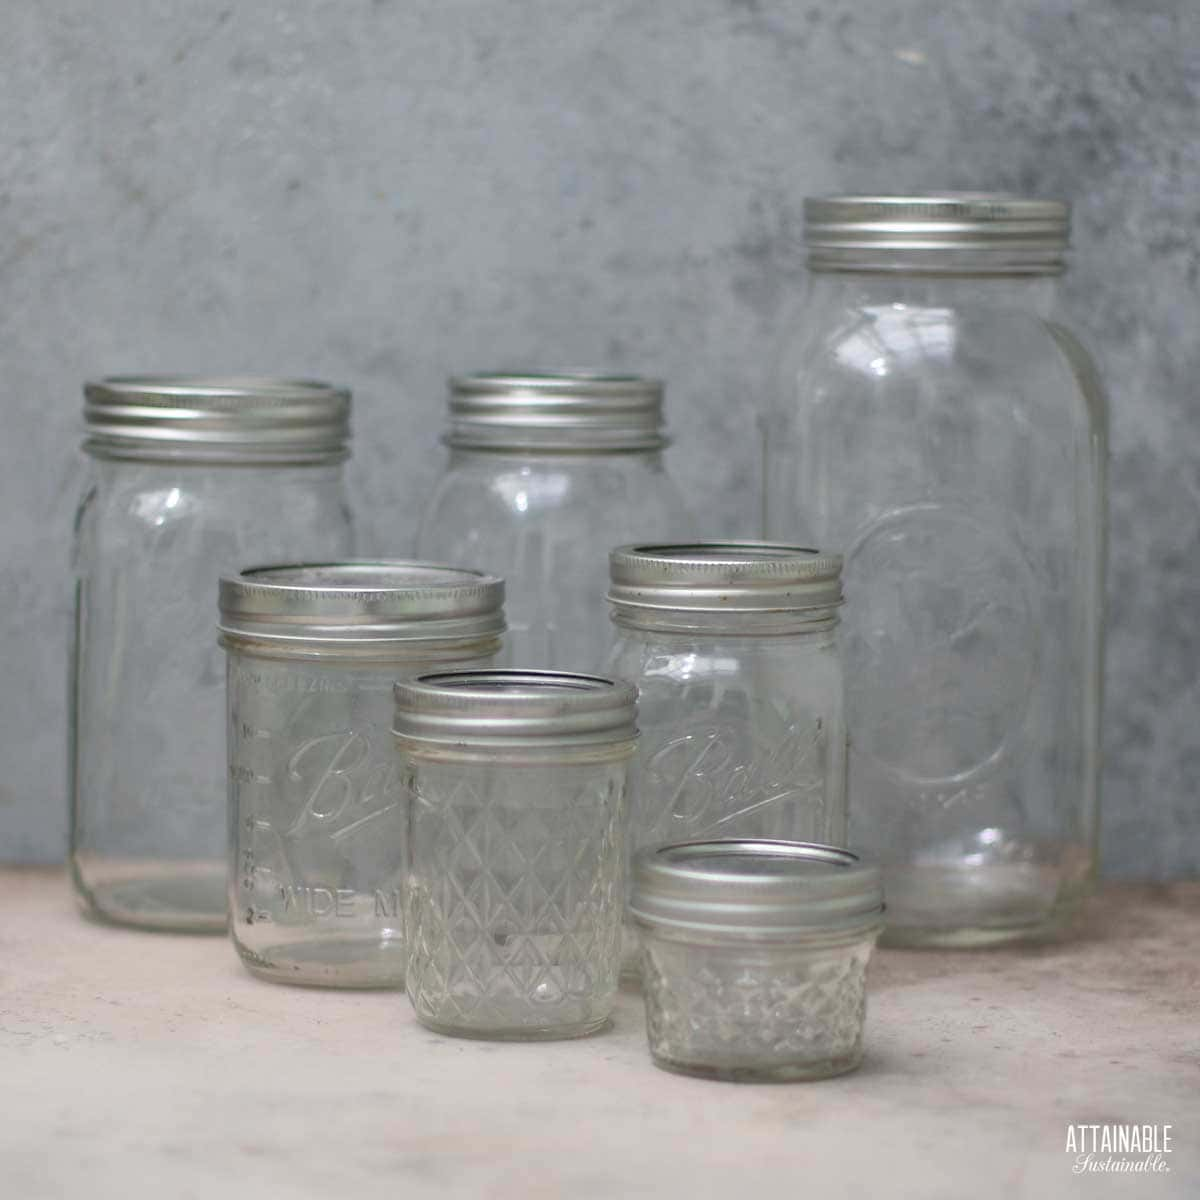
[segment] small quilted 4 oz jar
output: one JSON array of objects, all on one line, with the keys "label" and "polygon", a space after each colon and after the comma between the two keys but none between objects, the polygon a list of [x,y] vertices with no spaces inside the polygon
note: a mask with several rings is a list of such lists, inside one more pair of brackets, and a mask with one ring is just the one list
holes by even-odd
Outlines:
[{"label": "small quilted 4 oz jar", "polygon": [[882,926],[883,900],[879,871],[847,850],[815,844],[758,840],[718,840],[677,844],[643,852],[635,859],[631,912],[641,934],[643,984],[651,1055],[659,1067],[684,1074],[734,1081],[819,1080],[855,1069],[862,1059],[866,966]]},{"label": "small quilted 4 oz jar", "polygon": [[636,746],[636,694],[632,685],[590,675],[527,671],[461,671],[430,675],[395,686],[395,730],[409,801],[409,855],[405,895],[408,994],[420,1023],[438,1032],[468,1037],[522,1040],[576,1037],[596,1031],[608,1022],[617,987],[622,916],[622,819],[628,762]]}]

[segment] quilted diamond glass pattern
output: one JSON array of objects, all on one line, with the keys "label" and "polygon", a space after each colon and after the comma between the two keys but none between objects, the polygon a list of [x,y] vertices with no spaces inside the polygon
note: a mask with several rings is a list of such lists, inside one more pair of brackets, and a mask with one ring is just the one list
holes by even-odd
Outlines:
[{"label": "quilted diamond glass pattern", "polygon": [[661,938],[643,931],[643,981],[651,1055],[667,1069],[721,1078],[768,1079],[821,1078],[853,1069],[861,1061],[866,967],[874,939],[818,949],[798,945],[691,943]]},{"label": "quilted diamond glass pattern", "polygon": [[616,990],[621,912],[622,818],[625,762],[493,764],[421,762],[413,764],[410,782],[410,863],[406,919],[411,943],[406,985],[419,1020],[435,1029],[469,1036],[527,1038],[572,1036],[591,1032],[607,1022]]}]

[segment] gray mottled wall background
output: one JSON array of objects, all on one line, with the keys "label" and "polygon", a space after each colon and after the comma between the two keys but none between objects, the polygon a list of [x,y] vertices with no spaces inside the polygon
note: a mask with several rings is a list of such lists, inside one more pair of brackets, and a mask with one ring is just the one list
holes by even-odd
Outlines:
[{"label": "gray mottled wall background", "polygon": [[1002,188],[1075,200],[1077,264],[1067,286],[1076,324],[1097,353],[1113,394],[1112,546],[1104,854],[1110,875],[1170,877],[1200,870],[1198,659],[1200,655],[1200,425],[1194,415],[1200,371],[1200,7],[1191,0],[862,0],[805,4],[784,0],[293,0],[289,2],[9,0],[0,5],[0,546],[0,858],[54,859],[64,852],[65,574],[75,481],[80,379],[99,372],[208,369],[308,373],[350,383],[357,394],[357,487],[396,549],[404,549],[433,470],[446,372],[507,362],[620,366],[667,376],[676,473],[708,506],[714,531],[752,530],[756,469],[751,413],[784,310],[803,282],[798,213],[807,191]]}]

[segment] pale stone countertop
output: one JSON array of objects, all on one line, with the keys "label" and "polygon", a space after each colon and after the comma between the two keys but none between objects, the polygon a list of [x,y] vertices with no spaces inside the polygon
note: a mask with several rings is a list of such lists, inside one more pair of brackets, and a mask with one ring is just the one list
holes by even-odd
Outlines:
[{"label": "pale stone countertop", "polygon": [[[1200,1197],[1200,883],[1157,888],[1110,887],[1093,904],[1083,937],[1059,948],[971,953],[880,952],[872,968],[867,1060],[858,1073],[823,1083],[749,1086],[686,1079],[655,1070],[646,1053],[639,996],[623,992],[612,1031],[577,1043],[517,1045],[459,1041],[421,1030],[401,993],[319,991],[275,986],[249,977],[223,939],[137,933],[88,923],[74,912],[61,872],[11,868],[0,872],[0,1194],[6,1200],[48,1197],[280,1198],[543,1197],[915,1197],[919,1198]],[[1074,1121],[1171,1124],[1170,1172],[1138,1177],[1073,1174],[1065,1127]]]}]

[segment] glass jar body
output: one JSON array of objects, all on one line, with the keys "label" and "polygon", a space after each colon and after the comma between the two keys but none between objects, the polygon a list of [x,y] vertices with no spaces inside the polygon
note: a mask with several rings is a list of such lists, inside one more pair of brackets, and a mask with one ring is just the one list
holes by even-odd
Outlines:
[{"label": "glass jar body", "polygon": [[606,1025],[613,1007],[618,979],[622,904],[623,811],[629,750],[608,753],[552,752],[521,756],[403,754],[409,803],[409,870],[405,894],[408,941],[407,991],[419,1020],[433,1030],[460,1036],[517,1040],[581,1037]]},{"label": "glass jar body", "polygon": [[594,670],[601,665],[610,638],[606,603],[608,551],[621,541],[676,538],[689,535],[691,522],[678,489],[665,470],[660,451],[524,452],[456,448],[426,511],[418,537],[417,555],[437,561],[472,562],[507,579],[508,661],[517,666]]},{"label": "glass jar body", "polygon": [[846,555],[844,633],[850,733],[850,842],[884,862],[889,941],[972,946],[1042,933],[1060,926],[1086,890],[1095,866],[1104,545],[1105,408],[1093,369],[1075,340],[1050,318],[1053,282],[1044,278],[914,275],[816,273],[783,364],[765,439],[765,526],[768,534],[815,540]]},{"label": "glass jar body", "polygon": [[[688,632],[618,626],[605,670],[638,686],[640,743],[631,769],[627,858],[644,849],[676,842],[731,837],[842,844],[846,833],[846,744],[843,684],[835,624],[831,617],[809,632],[762,635],[733,633],[726,618]],[[636,970],[636,941],[629,926],[624,959],[626,970]]]},{"label": "glass jar body", "polygon": [[74,531],[75,630],[71,678],[71,871],[75,892],[85,911],[107,920],[151,928],[220,932],[226,926],[226,793],[221,651],[215,641],[213,591],[218,575],[253,560],[352,555],[354,534],[339,465],[245,466],[92,458]]},{"label": "glass jar body", "polygon": [[241,960],[255,975],[277,982],[334,987],[402,987],[406,957],[402,907],[407,817],[400,765],[391,740],[392,688],[397,679],[442,665],[488,666],[499,643],[494,639],[436,657],[416,656],[385,662],[356,663],[340,659],[262,657],[228,644],[229,908],[233,941]]},{"label": "glass jar body", "polygon": [[879,927],[848,937],[759,938],[698,933],[641,923],[640,927],[642,980],[650,1051],[656,1064],[671,1071],[711,1078],[749,1082],[821,1079],[854,1070],[862,1060],[866,999],[866,969]]}]

